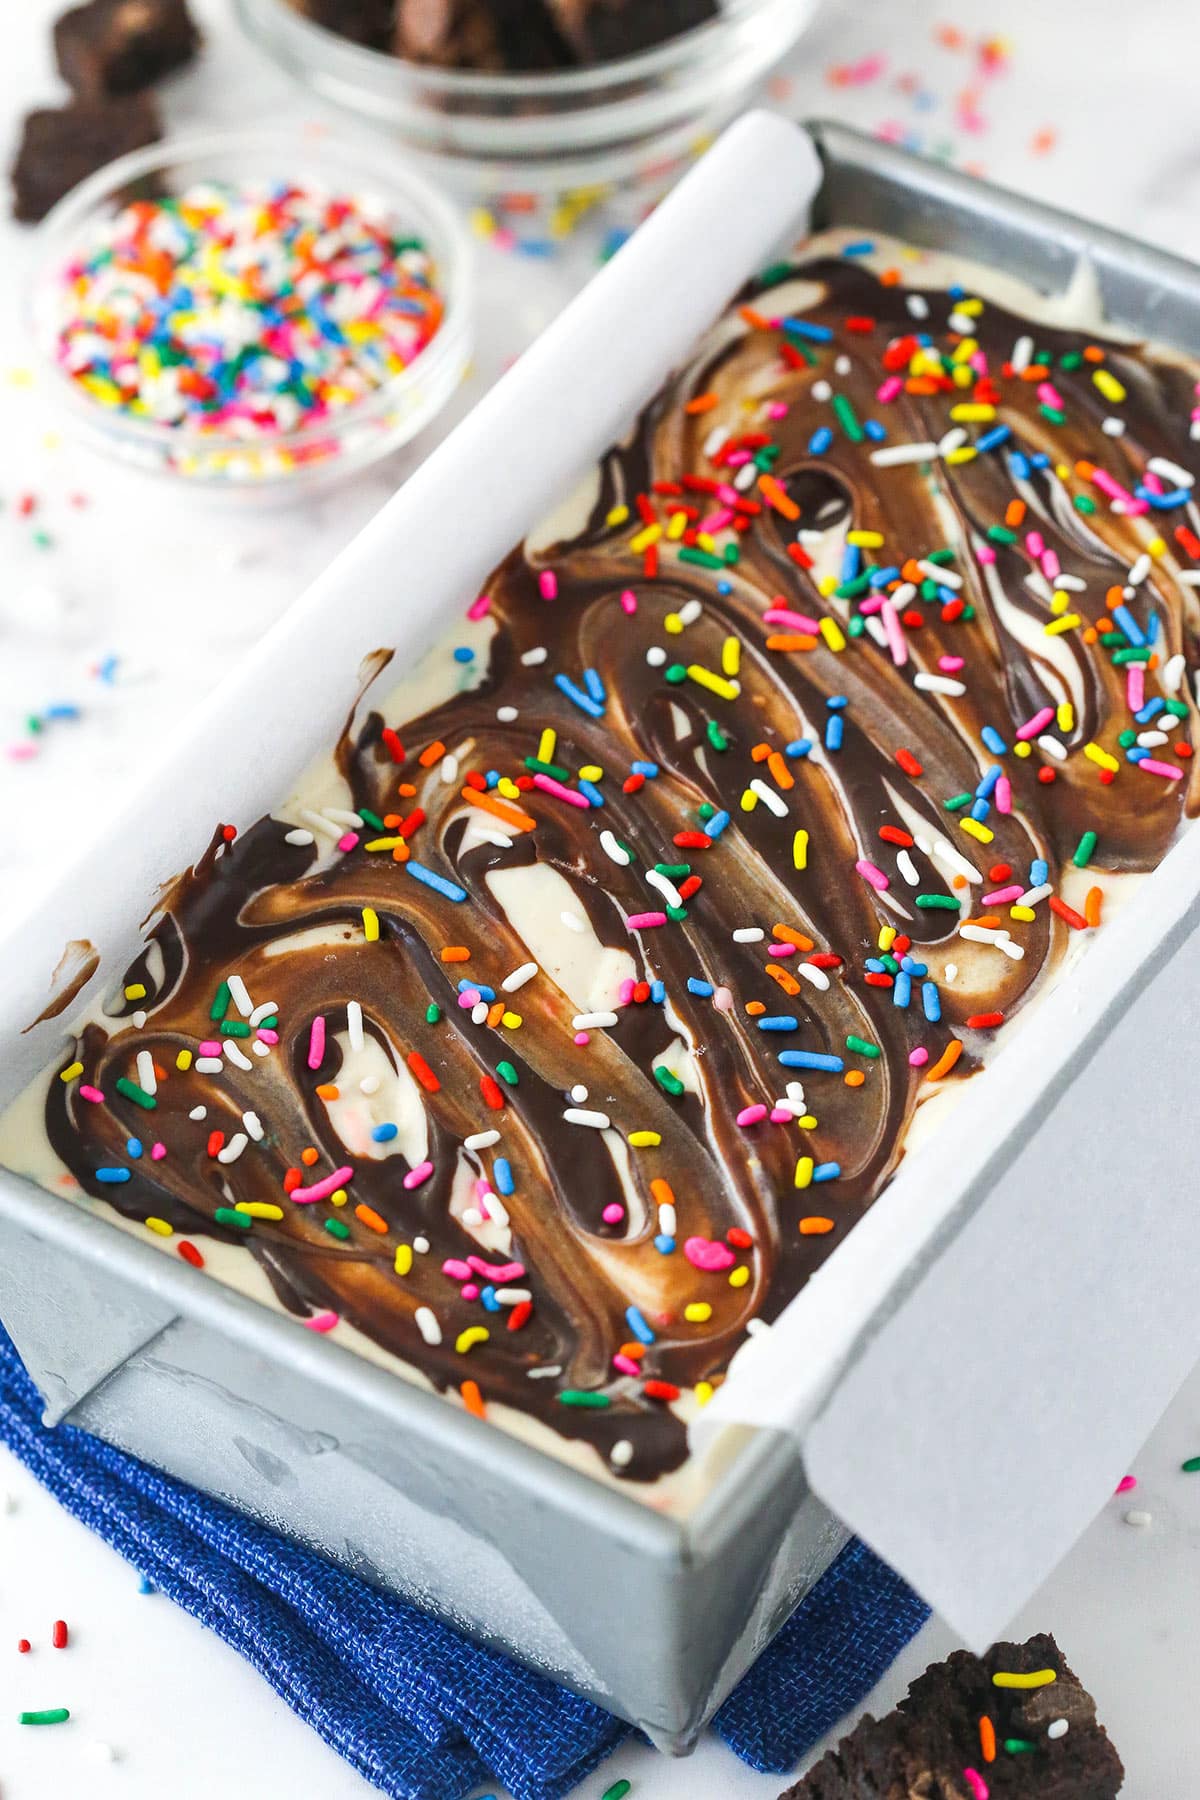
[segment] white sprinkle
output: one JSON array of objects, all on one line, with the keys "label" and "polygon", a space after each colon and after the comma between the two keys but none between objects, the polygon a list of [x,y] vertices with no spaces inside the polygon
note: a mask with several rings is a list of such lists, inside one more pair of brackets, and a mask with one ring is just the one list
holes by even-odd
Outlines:
[{"label": "white sprinkle", "polygon": [[1150,572],[1152,565],[1152,560],[1148,552],[1143,552],[1136,560],[1129,570],[1128,581],[1130,586],[1137,587],[1144,581]]},{"label": "white sprinkle", "polygon": [[686,626],[696,622],[701,617],[703,609],[701,602],[697,599],[690,599],[679,609],[678,616],[681,622]]},{"label": "white sprinkle", "polygon": [[249,1022],[252,1028],[257,1028],[267,1018],[279,1012],[278,1004],[272,1000],[255,1007],[249,1017]]},{"label": "white sprinkle", "polygon": [[428,1306],[419,1306],[414,1314],[415,1322],[424,1340],[428,1345],[435,1346],[442,1342],[442,1333],[440,1325],[435,1315]]},{"label": "white sprinkle", "polygon": [[1066,746],[1059,740],[1045,733],[1036,740],[1038,748],[1053,759],[1061,762],[1066,760],[1068,754]]},{"label": "white sprinkle", "polygon": [[1012,960],[1018,961],[1024,959],[1025,949],[1011,940],[1011,934],[1005,929],[994,932],[984,927],[961,925],[959,929],[959,936],[974,941],[989,944],[1001,951]]},{"label": "white sprinkle", "polygon": [[451,753],[443,757],[440,764],[440,775],[442,782],[448,785],[457,781],[459,770],[459,760],[456,754]]},{"label": "white sprinkle", "polygon": [[419,1235],[413,1238],[413,1249],[416,1254],[425,1254],[429,1252],[430,1248],[430,1241],[423,1235]]},{"label": "white sprinkle", "polygon": [[683,906],[684,902],[676,887],[667,876],[654,869],[648,869],[645,875],[646,883],[655,888],[665,899],[669,907],[679,908]]},{"label": "white sprinkle", "polygon": [[519,715],[517,707],[509,705],[503,705],[497,709],[496,716],[497,721],[503,724],[514,723]]},{"label": "white sprinkle", "polygon": [[470,1228],[480,1227],[485,1221],[483,1212],[475,1207],[468,1207],[462,1215],[463,1223]]},{"label": "white sprinkle", "polygon": [[732,935],[733,941],[742,944],[751,944],[761,942],[766,934],[762,928],[748,927],[735,929]]},{"label": "white sprinkle", "polygon": [[919,672],[914,677],[914,687],[920,690],[956,697],[963,695],[966,691],[965,684],[948,677]]},{"label": "white sprinkle", "polygon": [[219,1151],[217,1160],[223,1164],[230,1164],[238,1160],[248,1145],[248,1138],[246,1134],[240,1132],[233,1135],[225,1146]]},{"label": "white sprinkle", "polygon": [[471,1010],[471,1019],[474,1024],[479,1025],[485,1022],[488,1016],[490,1008],[488,1003],[480,999]]},{"label": "white sprinkle", "polygon": [[[880,614],[871,614],[864,617],[865,628],[872,639],[879,647],[891,653],[891,645]],[[885,605],[891,605],[889,600]]]},{"label": "white sprinkle", "polygon": [[364,823],[360,814],[353,810],[330,807],[326,807],[325,812],[326,818],[338,825],[344,830],[360,831]]},{"label": "white sprinkle", "polygon": [[822,404],[829,401],[832,396],[832,388],[828,381],[820,379],[813,383],[810,390],[811,398],[815,401]]},{"label": "white sprinkle", "polygon": [[220,1058],[210,1057],[197,1057],[193,1065],[194,1069],[199,1073],[208,1074],[221,1073],[224,1066]]},{"label": "white sprinkle", "polygon": [[562,1116],[567,1122],[601,1130],[610,1128],[611,1121],[608,1115],[602,1112],[589,1110],[576,1107],[572,1107],[565,1110]]},{"label": "white sprinkle", "polygon": [[728,427],[723,425],[717,425],[709,434],[702,447],[704,456],[710,461],[717,455],[728,441],[730,433]]},{"label": "white sprinkle", "polygon": [[663,1203],[658,1210],[658,1225],[659,1233],[666,1236],[675,1237],[677,1228],[677,1216],[676,1207],[669,1203]]},{"label": "white sprinkle", "polygon": [[1069,1732],[1069,1721],[1065,1718],[1057,1718],[1050,1723],[1047,1728],[1047,1737],[1052,1740],[1059,1740]]},{"label": "white sprinkle", "polygon": [[145,1027],[148,1016],[145,1010],[139,1008],[132,1013],[131,1018],[133,1026],[139,1030]]},{"label": "white sprinkle", "polygon": [[904,847],[898,852],[896,860],[897,867],[902,877],[907,884],[913,887],[919,886],[920,877],[909,851]]},{"label": "white sprinkle", "polygon": [[572,1022],[574,1031],[584,1031],[594,1029],[606,1029],[618,1024],[618,1013],[611,1011],[600,1011],[576,1015]]},{"label": "white sprinkle", "polygon": [[968,315],[958,312],[952,312],[947,318],[947,328],[961,336],[973,337],[977,327],[976,322]]},{"label": "white sprinkle", "polygon": [[297,828],[289,831],[285,834],[285,842],[292,846],[305,847],[312,845],[314,841],[314,837],[311,831]]},{"label": "white sprinkle", "polygon": [[585,922],[579,914],[567,911],[563,911],[560,915],[560,919],[563,925],[574,932],[581,934],[585,932],[586,928]]},{"label": "white sprinkle", "polygon": [[155,1073],[153,1055],[147,1050],[143,1050],[137,1053],[136,1064],[139,1085],[148,1094],[152,1096],[157,1092],[157,1078]]},{"label": "white sprinkle", "polygon": [[549,653],[546,647],[538,646],[522,654],[521,659],[522,665],[528,667],[538,666],[545,662]]},{"label": "white sprinkle", "polygon": [[733,1011],[735,1004],[732,990],[724,984],[715,987],[712,999],[714,1007],[718,1010],[727,1013]]},{"label": "white sprinkle", "polygon": [[796,969],[796,973],[820,991],[828,991],[830,986],[830,979],[825,970],[813,964],[806,962],[801,962]]},{"label": "white sprinkle", "polygon": [[1021,895],[1016,903],[1024,906],[1033,907],[1050,896],[1053,891],[1051,884],[1044,884],[1031,888]]},{"label": "white sprinkle", "polygon": [[836,357],[834,365],[835,373],[842,377],[849,375],[852,369],[851,359],[843,353]]},{"label": "white sprinkle", "polygon": [[347,1031],[351,1050],[357,1053],[363,1049],[364,1040],[362,1006],[357,1000],[350,1000],[347,1005]]},{"label": "white sprinkle", "polygon": [[501,981],[502,990],[510,993],[518,990],[539,972],[538,964],[534,961],[529,961],[521,965]]},{"label": "white sprinkle", "polygon": [[752,1318],[746,1322],[745,1329],[747,1335],[754,1336],[766,1334],[772,1329],[767,1321],[757,1318]]},{"label": "white sprinkle", "polygon": [[380,1080],[378,1076],[370,1075],[362,1078],[359,1084],[360,1092],[367,1096],[371,1096],[379,1090]]},{"label": "white sprinkle", "polygon": [[[203,1105],[198,1105],[189,1111],[188,1118],[196,1122],[203,1121],[207,1116],[207,1108]],[[220,1068],[219,1062],[216,1068]]]},{"label": "white sprinkle", "polygon": [[776,817],[783,818],[788,816],[788,808],[786,803],[778,793],[761,779],[756,777],[749,782],[748,786]]},{"label": "white sprinkle", "polygon": [[[917,566],[925,577],[941,585],[945,585],[956,589],[962,586],[963,578],[953,570],[922,559]],[[899,603],[899,595],[894,597],[895,603]]]},{"label": "white sprinkle", "polygon": [[501,1133],[497,1130],[493,1129],[472,1134],[464,1139],[464,1147],[469,1150],[475,1151],[489,1148],[500,1141]]},{"label": "white sprinkle", "polygon": [[954,427],[938,441],[937,450],[939,456],[944,457],[953,451],[959,448],[966,442],[968,434],[964,427]]},{"label": "white sprinkle", "polygon": [[526,1372],[529,1379],[556,1378],[562,1374],[562,1364],[551,1364],[531,1368]]},{"label": "white sprinkle", "polygon": [[489,1189],[486,1196],[486,1200],[483,1204],[486,1216],[499,1226],[506,1229],[511,1222],[507,1210],[498,1196],[493,1191]]},{"label": "white sprinkle", "polygon": [[1138,734],[1136,741],[1139,747],[1152,748],[1169,742],[1169,734],[1160,730],[1148,730]]},{"label": "white sprinkle", "polygon": [[929,315],[928,303],[922,294],[913,292],[906,297],[907,310],[912,317],[919,319],[927,319]]},{"label": "white sprinkle", "polygon": [[1195,477],[1176,463],[1159,455],[1148,460],[1147,467],[1150,471],[1177,486],[1190,488],[1194,485]]},{"label": "white sprinkle", "polygon": [[589,1089],[583,1083],[577,1083],[569,1090],[571,1100],[577,1105],[581,1105],[586,1102],[589,1096]]},{"label": "white sprinkle", "polygon": [[619,866],[628,866],[632,859],[630,855],[619,843],[611,829],[606,828],[600,834],[600,842],[602,847],[611,860]]},{"label": "white sprinkle", "polygon": [[1186,665],[1186,659],[1182,653],[1177,653],[1169,658],[1163,666],[1160,679],[1163,687],[1171,694],[1178,692],[1184,676]]},{"label": "white sprinkle", "polygon": [[254,1111],[246,1111],[242,1116],[243,1123],[250,1138],[257,1142],[263,1139],[264,1131],[260,1120]]},{"label": "white sprinkle", "polygon": [[1152,1514],[1147,1511],[1132,1509],[1125,1512],[1124,1517],[1126,1522],[1132,1526],[1142,1528],[1148,1527],[1152,1521]]},{"label": "white sprinkle", "polygon": [[943,977],[946,982],[951,983],[956,979],[958,972],[957,964],[953,963],[947,963],[944,968]]},{"label": "white sprinkle", "polygon": [[255,1009],[243,979],[239,974],[233,974],[228,977],[228,985],[230,997],[239,1012],[244,1019],[250,1019]]},{"label": "white sprinkle", "polygon": [[645,660],[648,665],[655,668],[663,666],[667,660],[667,651],[660,646],[652,645],[646,650]]},{"label": "white sprinkle", "polygon": [[1030,365],[1034,350],[1033,338],[1028,335],[1022,335],[1016,340],[1010,359],[1014,372],[1019,373]]},{"label": "white sprinkle", "polygon": [[501,1305],[517,1305],[532,1299],[532,1291],[527,1288],[515,1288],[510,1287],[497,1289],[494,1296]]},{"label": "white sprinkle", "polygon": [[610,1451],[610,1462],[617,1468],[627,1467],[632,1460],[634,1453],[633,1444],[628,1440],[618,1440],[613,1445]]},{"label": "white sprinkle", "polygon": [[1113,416],[1108,416],[1102,422],[1102,431],[1107,435],[1114,438],[1122,437],[1126,430],[1126,420]]},{"label": "white sprinkle", "polygon": [[233,1040],[225,1039],[223,1045],[225,1057],[237,1067],[244,1070],[250,1070],[253,1066],[252,1062],[244,1054]]},{"label": "white sprinkle", "polygon": [[1183,585],[1191,587],[1200,586],[1200,570],[1193,569],[1177,570],[1175,579]]},{"label": "white sprinkle", "polygon": [[328,819],[321,815],[308,809],[301,809],[301,815],[318,834],[330,836],[336,839],[342,837],[342,831]]}]

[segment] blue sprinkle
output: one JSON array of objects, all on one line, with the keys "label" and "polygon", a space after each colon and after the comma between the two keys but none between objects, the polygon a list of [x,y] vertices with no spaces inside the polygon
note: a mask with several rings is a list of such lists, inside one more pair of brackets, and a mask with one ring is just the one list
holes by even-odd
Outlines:
[{"label": "blue sprinkle", "polygon": [[1022,453],[1013,452],[1008,459],[1010,472],[1019,479],[1027,479],[1031,471],[1029,460]]},{"label": "blue sprinkle", "polygon": [[985,746],[995,755],[1002,755],[1006,753],[1008,746],[999,732],[994,726],[987,724],[982,727],[980,735]]},{"label": "blue sprinkle", "polygon": [[868,958],[865,963],[865,967],[868,972],[877,973],[881,973],[885,972],[885,965],[879,958]]},{"label": "blue sprinkle", "polygon": [[732,585],[727,579],[722,579],[717,584],[717,593],[725,598],[732,593]]},{"label": "blue sprinkle", "polygon": [[823,426],[813,433],[807,446],[809,455],[821,456],[830,448],[833,442],[833,433],[831,429]]},{"label": "blue sprinkle", "polygon": [[651,985],[651,1000],[653,1004],[660,1005],[664,1004],[666,996],[665,984],[660,980],[655,980]]},{"label": "blue sprinkle", "polygon": [[1148,621],[1145,637],[1146,646],[1152,646],[1158,638],[1160,623],[1160,618],[1158,612],[1151,612]]},{"label": "blue sprinkle", "polygon": [[510,1164],[507,1158],[497,1157],[493,1165],[493,1176],[496,1188],[502,1196],[511,1196],[514,1192],[514,1181]]},{"label": "blue sprinkle", "polygon": [[960,284],[955,284],[948,288],[949,297],[955,301],[961,300],[965,295],[966,289]]},{"label": "blue sprinkle", "polygon": [[840,1177],[841,1173],[840,1163],[835,1162],[825,1162],[814,1167],[811,1178],[812,1182],[826,1182]]},{"label": "blue sprinkle", "polygon": [[893,1005],[897,1008],[907,1008],[910,1002],[912,987],[912,976],[906,971],[902,969],[895,976],[893,991]]},{"label": "blue sprinkle", "polygon": [[460,646],[455,648],[453,655],[455,661],[461,664],[469,663],[474,660],[474,650],[468,646]]},{"label": "blue sprinkle", "polygon": [[603,706],[606,700],[606,689],[598,671],[594,668],[586,668],[583,673],[584,686],[592,699]]},{"label": "blue sprinkle", "polygon": [[1047,883],[1049,871],[1049,865],[1045,859],[1038,858],[1032,860],[1030,867],[1030,886],[1039,887]]},{"label": "blue sprinkle", "polygon": [[1192,497],[1190,490],[1181,488],[1162,494],[1157,494],[1140,485],[1135,490],[1136,497],[1148,502],[1152,509],[1162,511],[1172,510],[1187,503]]},{"label": "blue sprinkle", "polygon": [[491,987],[465,977],[458,980],[458,992],[463,993],[469,990],[479,993],[480,998],[490,1003],[496,999],[496,991]]},{"label": "blue sprinkle", "polygon": [[529,257],[549,260],[557,254],[557,246],[553,240],[545,239],[524,239],[517,242],[515,246],[518,253]]},{"label": "blue sprinkle", "polygon": [[842,253],[844,257],[856,257],[869,255],[877,248],[873,240],[865,239],[856,241],[843,247]]},{"label": "blue sprinkle", "polygon": [[982,823],[986,821],[991,809],[990,802],[985,798],[978,798],[973,801],[970,811],[970,817],[977,822]]},{"label": "blue sprinkle", "polygon": [[940,1021],[941,1013],[940,995],[935,983],[928,980],[922,983],[921,991],[923,1008],[926,1019],[933,1024]]},{"label": "blue sprinkle", "polygon": [[984,799],[989,798],[1003,774],[1002,768],[998,765],[993,764],[988,768],[975,791],[977,797]]},{"label": "blue sprinkle", "polygon": [[782,320],[783,328],[790,334],[817,343],[827,343],[833,340],[833,332],[829,327],[797,317],[789,317]]},{"label": "blue sprinkle", "polygon": [[1165,707],[1165,701],[1160,697],[1156,696],[1146,703],[1134,716],[1136,722],[1143,725],[1151,722]]},{"label": "blue sprinkle", "polygon": [[600,789],[592,782],[581,778],[578,782],[578,789],[591,803],[594,808],[601,808],[605,805],[604,797]]},{"label": "blue sprinkle", "polygon": [[1044,469],[1050,465],[1050,458],[1048,454],[1043,452],[1039,452],[1034,454],[1030,459],[1031,465],[1034,469]]},{"label": "blue sprinkle", "polygon": [[727,811],[723,810],[714,814],[703,827],[706,835],[713,840],[719,838],[729,824],[731,816]]},{"label": "blue sprinkle", "polygon": [[655,1341],[655,1334],[649,1326],[640,1310],[635,1305],[631,1305],[626,1308],[625,1317],[630,1329],[638,1340],[645,1345],[652,1345]]},{"label": "blue sprinkle", "polygon": [[778,1059],[781,1065],[790,1068],[798,1068],[830,1073],[843,1073],[845,1065],[841,1057],[808,1051],[790,1050],[779,1053]]},{"label": "blue sprinkle", "polygon": [[673,1253],[676,1247],[676,1239],[663,1233],[655,1237],[653,1241],[655,1249],[662,1255],[668,1255]]},{"label": "blue sprinkle", "polygon": [[495,1288],[490,1284],[481,1290],[480,1299],[485,1310],[492,1313],[499,1312],[502,1306],[496,1297]]},{"label": "blue sprinkle", "polygon": [[917,961],[910,955],[905,955],[901,960],[901,967],[908,973],[916,978],[923,978],[927,972],[927,965]]},{"label": "blue sprinkle", "polygon": [[885,441],[888,435],[885,427],[878,421],[871,419],[862,421],[862,428],[868,439],[876,443]]},{"label": "blue sprinkle", "polygon": [[841,565],[841,582],[847,582],[856,579],[860,571],[862,559],[860,547],[856,544],[847,544],[844,548]]},{"label": "blue sprinkle", "polygon": [[841,750],[844,734],[844,722],[840,713],[834,712],[828,717],[824,738],[825,748],[832,752]]},{"label": "blue sprinkle", "polygon": [[446,898],[461,903],[467,899],[467,891],[456,883],[444,877],[422,864],[410,859],[404,866],[408,873],[423,884],[440,893]]},{"label": "blue sprinkle", "polygon": [[655,779],[660,772],[658,763],[638,760],[631,763],[631,771],[641,775],[648,779]]},{"label": "blue sprinkle", "polygon": [[886,587],[892,582],[899,579],[901,571],[897,565],[877,568],[872,574],[870,579],[872,588]]},{"label": "blue sprinkle", "polygon": [[495,770],[490,770],[486,772],[485,779],[486,785],[489,790],[497,787],[501,778],[499,772]]},{"label": "blue sprinkle", "polygon": [[114,1167],[101,1167],[94,1171],[96,1180],[102,1183],[115,1185],[127,1182],[131,1177],[131,1172],[128,1168]]},{"label": "blue sprinkle", "polygon": [[804,758],[809,755],[813,747],[813,741],[808,738],[799,738],[788,743],[785,747],[785,754],[791,758]]},{"label": "blue sprinkle", "polygon": [[713,984],[699,978],[689,977],[687,981],[687,989],[691,994],[701,997],[711,997],[714,992]]},{"label": "blue sprinkle", "polygon": [[143,1154],[143,1146],[141,1140],[135,1137],[131,1137],[126,1143],[127,1154],[135,1160],[141,1158]]},{"label": "blue sprinkle", "polygon": [[846,695],[835,695],[827,698],[826,703],[827,708],[832,711],[839,711],[843,710],[847,707],[848,701]]},{"label": "blue sprinkle", "polygon": [[1011,428],[1007,425],[1001,424],[988,431],[977,439],[974,447],[979,452],[988,452],[1004,444],[1011,437]]},{"label": "blue sprinkle", "polygon": [[780,1015],[779,1016],[759,1017],[757,1021],[758,1029],[762,1031],[775,1032],[790,1032],[800,1029],[800,1020],[792,1016]]},{"label": "blue sprinkle", "polygon": [[604,717],[604,707],[562,673],[558,671],[553,679],[559,690],[581,710],[596,720]]},{"label": "blue sprinkle", "polygon": [[58,721],[74,720],[80,718],[80,708],[76,705],[69,703],[56,703],[49,706],[46,710],[45,716],[48,720]]},{"label": "blue sprinkle", "polygon": [[1124,633],[1132,646],[1143,647],[1146,643],[1146,637],[1127,606],[1123,604],[1113,608],[1112,617]]},{"label": "blue sprinkle", "polygon": [[380,1143],[390,1142],[398,1136],[398,1128],[395,1123],[387,1122],[373,1127],[371,1134],[373,1141]]},{"label": "blue sprinkle", "polygon": [[1127,760],[1131,763],[1137,763],[1142,761],[1151,756],[1150,748],[1140,747],[1132,747],[1126,751]]}]

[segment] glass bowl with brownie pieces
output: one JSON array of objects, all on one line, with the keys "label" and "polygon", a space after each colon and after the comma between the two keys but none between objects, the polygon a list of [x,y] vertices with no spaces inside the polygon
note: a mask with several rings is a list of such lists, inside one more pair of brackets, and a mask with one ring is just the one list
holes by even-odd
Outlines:
[{"label": "glass bowl with brownie pieces", "polygon": [[472,195],[594,197],[592,190],[619,186],[654,200],[708,137],[744,107],[749,96],[810,24],[817,0],[514,0],[263,0],[237,0],[237,11],[247,33],[287,71],[324,98],[389,131]]}]

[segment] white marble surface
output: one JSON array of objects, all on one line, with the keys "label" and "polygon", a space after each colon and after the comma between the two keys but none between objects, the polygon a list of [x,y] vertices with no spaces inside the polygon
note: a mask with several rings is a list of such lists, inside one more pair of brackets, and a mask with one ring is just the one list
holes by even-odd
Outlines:
[{"label": "white marble surface", "polygon": [[[19,310],[28,239],[0,223],[0,747],[22,737],[24,716],[58,700],[79,701],[84,717],[42,737],[35,761],[0,760],[0,795],[8,828],[0,840],[0,925],[24,911],[69,845],[101,829],[142,761],[169,744],[172,725],[369,516],[426,445],[297,511],[205,505],[95,464],[63,443],[23,374]],[[1188,0],[1096,1],[1047,7],[1038,0],[905,0],[831,4],[776,99],[799,117],[836,113],[873,129],[890,122],[1009,184],[1200,257],[1200,126],[1194,96],[1200,21]],[[0,1516],[0,1795],[6,1800],[200,1799],[218,1792],[264,1800],[358,1800],[370,1791],[229,1651],[161,1598],[142,1598],[129,1568],[55,1508],[11,1458],[0,1452],[0,1488],[13,1502]],[[1129,1800],[1193,1800],[1200,1791],[1199,1646],[1191,1600],[1200,1582],[1200,1477],[1180,1473],[1181,1459],[1200,1452],[1200,1374],[1192,1378],[1134,1466],[1140,1490],[1111,1503],[1013,1628],[1053,1630],[1093,1691],[1127,1763]],[[483,251],[484,316],[475,374],[455,406],[464,407],[554,312],[592,264],[594,241],[583,238],[551,264]],[[170,88],[166,105],[173,126],[313,114],[270,68],[238,49],[224,0],[196,0],[211,39],[204,64]],[[687,1763],[670,1764],[641,1749],[620,1754],[579,1792],[594,1800],[619,1773],[634,1781],[632,1800],[766,1800],[784,1783],[750,1774],[713,1743]],[[46,41],[53,0],[24,0],[0,21],[0,132],[10,131],[24,105],[55,92]],[[931,1624],[882,1684],[875,1705],[888,1707],[914,1673],[951,1646],[947,1632]],[[999,73],[980,77],[975,55],[935,36],[948,23],[970,40],[1002,34],[1010,49]],[[70,1705],[70,1727],[35,1733],[14,1724],[21,1706]],[[826,71],[882,53],[887,67],[859,86],[833,85]],[[61,1615],[72,1622],[72,1648],[61,1655],[48,1648],[50,1622]],[[106,687],[89,671],[108,654],[118,657],[116,684]],[[1124,1522],[1130,1506],[1152,1514],[1145,1528]],[[963,92],[984,128],[963,124]],[[19,1635],[36,1643],[28,1659],[14,1653]],[[29,517],[16,504],[25,493],[37,500]]]}]

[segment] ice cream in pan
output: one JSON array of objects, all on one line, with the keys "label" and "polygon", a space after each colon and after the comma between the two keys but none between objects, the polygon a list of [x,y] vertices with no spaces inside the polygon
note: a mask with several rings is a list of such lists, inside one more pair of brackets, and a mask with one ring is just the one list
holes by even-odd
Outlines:
[{"label": "ice cream in pan", "polygon": [[709,335],[568,507],[506,559],[441,647],[385,701],[368,700],[287,804],[239,835],[223,827],[166,896],[143,953],[0,1126],[2,1160],[221,1277],[266,1292],[300,1319],[662,1504],[687,1456],[687,1421],[721,1381],[747,1332],[768,1326],[881,1193],[907,1146],[967,1082],[1169,846],[1196,804],[1192,741],[1200,525],[1191,496],[1196,369],[1177,357],[1018,309],[896,246],[837,234],[769,273]]}]

